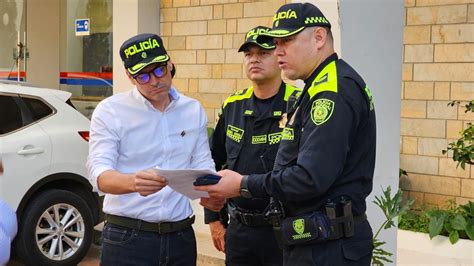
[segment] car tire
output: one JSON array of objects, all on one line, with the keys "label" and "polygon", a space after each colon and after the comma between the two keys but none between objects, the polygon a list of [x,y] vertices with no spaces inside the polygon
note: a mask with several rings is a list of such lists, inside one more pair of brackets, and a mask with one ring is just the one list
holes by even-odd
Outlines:
[{"label": "car tire", "polygon": [[93,235],[93,226],[92,212],[84,200],[79,196],[69,191],[56,189],[52,189],[43,192],[33,199],[29,205],[24,211],[20,221],[19,232],[16,241],[16,251],[21,259],[28,265],[76,265],[81,261],[88,251],[90,247]]}]

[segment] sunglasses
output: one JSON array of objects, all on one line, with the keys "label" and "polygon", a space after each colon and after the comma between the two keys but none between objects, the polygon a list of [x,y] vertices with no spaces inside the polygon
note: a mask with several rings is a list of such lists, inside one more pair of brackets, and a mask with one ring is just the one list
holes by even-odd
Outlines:
[{"label": "sunglasses", "polygon": [[167,65],[159,65],[147,72],[143,72],[133,77],[139,84],[143,85],[149,82],[151,78],[151,72],[157,78],[161,78],[166,75],[167,69]]}]

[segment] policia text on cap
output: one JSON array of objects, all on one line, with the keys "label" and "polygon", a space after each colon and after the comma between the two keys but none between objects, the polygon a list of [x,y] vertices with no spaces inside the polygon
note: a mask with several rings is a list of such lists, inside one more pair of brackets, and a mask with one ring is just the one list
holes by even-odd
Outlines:
[{"label": "policia text on cap", "polygon": [[279,229],[283,247],[284,265],[370,265],[372,253],[372,230],[365,216],[366,206],[365,198],[371,193],[375,160],[376,131],[374,106],[370,91],[358,73],[334,53],[330,23],[318,8],[311,4],[292,3],[281,6],[274,17],[272,29],[258,38],[273,38],[276,45],[275,51],[280,68],[288,79],[301,79],[305,81],[305,87],[295,106],[288,114],[288,121],[282,133],[282,137],[273,171],[263,174],[242,175],[229,169],[219,172],[223,177],[217,185],[195,188],[208,191],[212,198],[232,198],[240,195],[253,198],[273,197],[282,202],[284,215],[274,226]]}]

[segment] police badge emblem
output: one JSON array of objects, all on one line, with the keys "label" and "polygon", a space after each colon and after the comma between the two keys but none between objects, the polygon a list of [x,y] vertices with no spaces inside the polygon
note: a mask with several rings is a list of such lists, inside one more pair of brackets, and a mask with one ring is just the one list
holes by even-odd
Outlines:
[{"label": "police badge emblem", "polygon": [[321,99],[317,99],[317,100],[313,102],[311,110],[311,118],[313,122],[317,125],[320,125],[328,121],[332,114],[334,109],[334,101],[327,99],[323,98]]},{"label": "police badge emblem", "polygon": [[303,234],[304,232],[305,227],[305,223],[304,219],[297,219],[293,221],[293,227],[294,231],[298,234]]}]

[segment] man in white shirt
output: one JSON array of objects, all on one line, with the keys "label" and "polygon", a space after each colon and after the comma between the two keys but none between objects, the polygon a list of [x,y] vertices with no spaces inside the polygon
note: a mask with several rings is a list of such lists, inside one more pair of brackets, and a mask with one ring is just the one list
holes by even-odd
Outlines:
[{"label": "man in white shirt", "polygon": [[205,112],[199,102],[181,94],[172,86],[172,72],[174,67],[167,53],[160,37],[154,34],[140,34],[124,42],[120,49],[120,54],[126,70],[126,74],[134,86],[132,90],[114,95],[102,101],[94,111],[91,122],[88,166],[90,182],[95,190],[105,195],[103,210],[108,217],[102,234],[103,242],[100,265],[196,265],[196,242],[194,232],[191,226],[194,221],[189,199],[167,186],[167,180],[145,169],[156,167],[167,169],[215,169],[209,148],[206,126],[207,121]]}]

